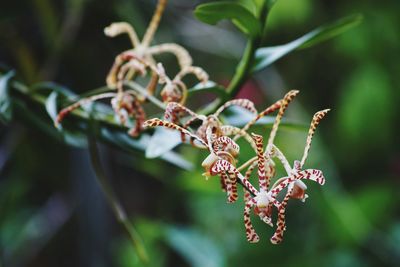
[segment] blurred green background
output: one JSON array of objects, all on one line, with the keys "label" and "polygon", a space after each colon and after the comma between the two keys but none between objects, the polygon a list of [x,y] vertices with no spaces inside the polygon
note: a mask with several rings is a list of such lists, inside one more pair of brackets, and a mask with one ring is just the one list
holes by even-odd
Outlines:
[{"label": "blurred green background", "polygon": [[[278,45],[291,41],[319,25],[353,13],[361,13],[365,16],[362,24],[338,37],[310,49],[293,53],[253,77],[243,88],[239,95],[254,100],[260,109],[272,103],[291,89],[298,89],[302,92],[288,109],[287,118],[308,125],[314,112],[327,107],[332,109],[317,131],[307,166],[323,170],[327,181],[323,187],[309,183],[309,198],[305,204],[292,200],[287,210],[287,229],[283,244],[275,246],[268,241],[274,231],[254,217],[253,221],[262,241],[257,244],[248,244],[245,238],[242,214],[243,201],[228,205],[215,177],[206,182],[201,175],[200,163],[205,155],[189,146],[180,146],[179,151],[197,167],[189,172],[159,159],[145,159],[143,152],[125,153],[105,144],[100,147],[101,157],[114,189],[145,242],[151,261],[148,266],[400,266],[400,214],[398,189],[400,184],[399,96],[400,72],[400,1],[279,0],[270,15],[266,45]],[[87,150],[69,147],[56,141],[38,128],[24,122],[20,114],[10,125],[0,127],[0,265],[8,266],[141,266],[130,243],[109,208],[95,180]],[[113,21],[127,21],[133,24],[141,37],[150,19],[157,1],[137,0],[96,1],[92,0],[20,0],[2,2],[0,10],[0,64],[16,70],[18,78],[28,84],[48,80],[64,85],[79,93],[104,85],[106,75],[116,55],[130,46],[126,37],[108,39],[102,29]],[[230,80],[246,41],[229,23],[220,23],[217,28],[202,24],[193,17],[193,8],[202,1],[170,0],[156,36],[157,43],[176,41],[186,47],[192,54],[195,64],[206,69],[212,80],[223,83]],[[306,136],[305,131],[282,127],[278,134],[277,144],[288,156],[291,161],[301,156]],[[173,57],[160,57],[165,65],[173,69],[176,64]],[[258,127],[254,130],[267,135],[268,128]]]}]

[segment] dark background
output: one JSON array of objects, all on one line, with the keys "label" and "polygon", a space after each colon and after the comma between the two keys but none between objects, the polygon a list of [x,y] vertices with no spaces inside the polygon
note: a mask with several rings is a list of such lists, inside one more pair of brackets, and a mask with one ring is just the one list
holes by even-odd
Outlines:
[{"label": "dark background", "polygon": [[[367,266],[398,266],[400,259],[399,187],[400,183],[399,105],[400,63],[400,1],[353,1],[279,0],[269,18],[269,27],[265,45],[278,45],[296,38],[319,25],[353,13],[361,13],[365,16],[362,24],[340,36],[310,49],[293,53],[253,77],[239,94],[252,99],[261,108],[273,102],[291,88],[299,89],[301,93],[289,110],[287,116],[306,125],[315,111],[328,107],[332,109],[317,131],[309,164],[324,171],[327,182],[322,188],[314,184],[309,185],[309,199],[304,204],[293,201],[287,209],[287,228],[284,242],[277,247],[268,243],[273,231],[254,218],[254,224],[262,240],[256,245],[247,243],[244,234],[241,201],[233,205],[225,205],[225,195],[219,191],[217,178],[206,182],[201,176],[200,162],[204,156],[189,146],[182,147],[180,152],[197,165],[196,171],[185,171],[158,159],[145,159],[142,152],[127,154],[105,144],[100,147],[103,162],[117,194],[144,240],[151,258],[151,266]],[[0,130],[0,264],[10,266],[141,266],[121,227],[116,222],[95,180],[87,151],[69,147],[56,141],[38,129],[17,119]],[[125,37],[110,39],[103,35],[103,28],[116,20],[131,22],[141,37],[157,1],[133,0],[99,1],[89,0],[20,0],[3,2],[0,7],[0,63],[17,71],[18,78],[29,85],[47,79],[64,85],[79,93],[104,85],[106,75],[116,55],[130,46]],[[223,83],[230,80],[246,41],[227,21],[214,27],[195,21],[192,11],[201,1],[170,0],[156,36],[156,43],[176,42],[188,48],[196,64],[206,69],[212,80]],[[306,134],[302,131],[282,130],[277,141],[292,161],[301,153]],[[159,59],[173,70],[177,66],[172,56]]]}]

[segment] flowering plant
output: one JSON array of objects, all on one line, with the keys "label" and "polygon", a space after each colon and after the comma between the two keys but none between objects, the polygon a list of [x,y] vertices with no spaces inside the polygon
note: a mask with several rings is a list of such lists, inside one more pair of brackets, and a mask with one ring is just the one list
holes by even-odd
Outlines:
[{"label": "flowering plant", "polygon": [[[167,0],[159,0],[154,14],[141,42],[133,26],[125,22],[113,23],[103,31],[110,37],[127,34],[133,47],[116,55],[106,78],[106,86],[89,92],[83,96],[77,96],[67,89],[43,84],[33,86],[33,90],[12,78],[12,72],[2,76],[1,108],[3,120],[10,120],[12,109],[23,108],[22,101],[33,101],[45,107],[57,129],[49,130],[57,137],[71,144],[81,146],[90,145],[94,165],[99,165],[94,141],[95,137],[124,149],[147,149],[151,133],[149,128],[162,127],[180,132],[180,143],[190,143],[193,147],[206,150],[208,155],[201,164],[205,177],[219,176],[222,188],[227,194],[227,202],[232,203],[238,201],[238,184],[244,188],[244,220],[246,237],[249,242],[257,242],[259,238],[250,221],[250,213],[252,209],[259,218],[269,226],[278,226],[270,241],[275,244],[282,241],[285,224],[285,211],[289,199],[305,200],[308,196],[305,192],[307,187],[303,180],[311,180],[323,185],[325,181],[322,171],[314,169],[303,169],[317,125],[327,113],[327,109],[315,113],[309,129],[302,158],[291,166],[286,157],[274,142],[285,111],[299,91],[295,90],[289,91],[285,96],[259,113],[254,103],[247,99],[235,98],[245,81],[255,72],[264,68],[294,50],[310,47],[355,25],[360,21],[360,16],[352,16],[318,28],[291,42],[279,46],[263,47],[267,17],[275,1],[246,1],[242,4],[230,1],[220,1],[199,5],[195,11],[196,18],[206,23],[213,24],[228,18],[247,38],[247,46],[229,84],[225,87],[210,80],[214,75],[193,64],[193,59],[186,49],[175,43],[151,45],[166,6]],[[97,168],[100,183],[117,217],[132,238],[142,258],[146,258],[140,239],[128,220],[115,195],[102,175],[101,170]],[[219,96],[198,112],[189,108],[187,101],[193,92],[212,92]],[[228,109],[233,107],[253,116],[241,127],[226,123],[222,115]],[[257,134],[250,131],[259,120],[277,111],[264,148],[264,137],[267,133]],[[179,69],[173,78],[168,77],[169,69],[157,60],[156,55],[170,53],[176,57]],[[241,148],[237,142],[242,137],[253,151],[253,156],[242,163],[239,159]],[[164,115],[162,119],[158,117],[158,113],[148,114],[146,107],[150,103],[161,110]],[[275,167],[276,163],[281,163],[286,173],[283,177],[275,177]],[[184,76],[192,74],[200,83],[195,85],[184,82]],[[256,167],[258,176],[258,190],[250,178],[251,173]],[[166,142],[168,149],[159,153],[167,160],[172,161],[168,154],[173,147]],[[111,98],[110,105],[93,102]],[[151,140],[163,138],[155,132]],[[278,213],[276,223],[273,218],[275,208]],[[15,89],[13,94],[9,94],[9,88]]]}]

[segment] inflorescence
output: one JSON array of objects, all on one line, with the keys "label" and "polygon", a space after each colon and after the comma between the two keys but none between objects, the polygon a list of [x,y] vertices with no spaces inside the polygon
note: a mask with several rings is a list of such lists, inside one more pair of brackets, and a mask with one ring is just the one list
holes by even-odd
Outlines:
[{"label": "inflorescence", "polygon": [[[84,104],[107,98],[111,98],[111,106],[119,123],[130,128],[128,133],[135,138],[146,128],[163,127],[179,131],[183,142],[188,142],[197,148],[207,150],[209,154],[202,163],[205,177],[216,176],[220,178],[222,190],[226,192],[228,204],[238,200],[238,183],[244,188],[244,221],[247,241],[254,243],[259,241],[259,237],[253,227],[250,218],[251,209],[267,225],[274,227],[272,216],[274,210],[277,210],[276,230],[270,240],[274,244],[281,243],[285,229],[285,210],[290,199],[298,199],[304,202],[308,196],[305,192],[307,187],[303,180],[311,180],[321,185],[326,181],[320,169],[303,169],[317,125],[329,110],[323,110],[315,113],[310,126],[302,158],[290,165],[286,157],[274,142],[281,120],[288,106],[300,91],[294,90],[290,91],[281,99],[259,113],[253,103],[246,99],[233,99],[220,106],[213,114],[205,115],[198,114],[185,106],[188,88],[182,80],[185,75],[192,74],[203,84],[208,81],[208,75],[203,69],[192,65],[192,59],[187,50],[175,43],[169,43],[151,46],[152,41],[166,4],[166,0],[159,0],[156,10],[142,41],[140,41],[133,27],[125,22],[113,23],[104,29],[105,34],[111,38],[124,33],[129,36],[133,48],[117,55],[105,82],[112,91],[84,98],[61,110],[55,123],[60,124],[67,115]],[[251,112],[254,117],[242,128],[226,125],[221,122],[220,115],[230,106],[237,106]],[[276,111],[277,114],[266,144],[261,135],[249,133],[249,129],[261,118]],[[163,65],[155,60],[154,56],[163,53],[170,53],[176,56],[180,70],[172,79],[166,75]],[[238,166],[238,156],[241,148],[236,141],[241,137],[254,149],[254,157]],[[147,102],[151,102],[164,110],[164,119],[154,118],[146,120],[146,114],[142,104]],[[275,178],[275,163],[281,163],[286,173],[284,177]],[[250,176],[257,167],[258,181],[258,189],[250,181]],[[135,81],[138,76],[149,77],[145,88]],[[157,84],[162,85],[161,90],[157,90]],[[155,96],[157,92],[161,100]]]}]

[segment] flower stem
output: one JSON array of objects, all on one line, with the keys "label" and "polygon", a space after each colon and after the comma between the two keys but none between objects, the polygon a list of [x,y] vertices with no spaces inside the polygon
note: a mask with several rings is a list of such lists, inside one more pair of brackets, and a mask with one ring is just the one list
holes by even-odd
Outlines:
[{"label": "flower stem", "polygon": [[101,164],[95,139],[93,136],[88,136],[88,140],[90,156],[92,165],[94,170],[97,181],[118,222],[121,224],[131,240],[135,249],[139,259],[144,263],[148,263],[149,259],[142,239],[137,231],[134,227],[130,222],[123,207],[121,205],[107,179]]},{"label": "flower stem", "polygon": [[242,86],[246,81],[251,70],[251,68],[254,58],[255,53],[257,49],[261,44],[265,36],[266,24],[266,19],[269,11],[267,6],[265,2],[260,10],[258,18],[262,26],[261,29],[260,34],[257,36],[248,40],[247,44],[242,57],[236,69],[236,71],[230,83],[227,88],[227,93],[232,97],[236,96]]},{"label": "flower stem", "polygon": [[247,43],[243,56],[236,69],[236,71],[230,83],[227,88],[227,93],[232,97],[234,97],[238,92],[247,79],[249,72],[250,67],[253,60],[258,41],[258,39],[250,39]]}]

